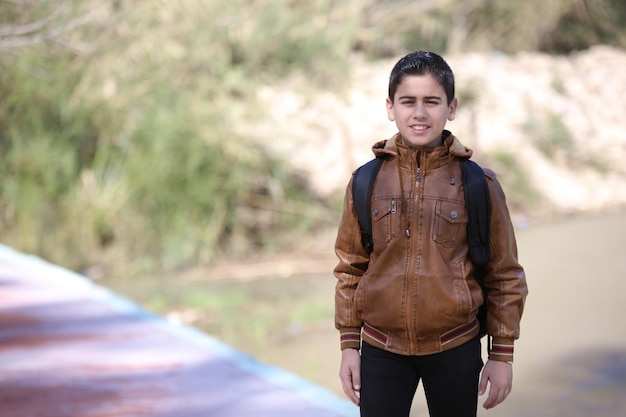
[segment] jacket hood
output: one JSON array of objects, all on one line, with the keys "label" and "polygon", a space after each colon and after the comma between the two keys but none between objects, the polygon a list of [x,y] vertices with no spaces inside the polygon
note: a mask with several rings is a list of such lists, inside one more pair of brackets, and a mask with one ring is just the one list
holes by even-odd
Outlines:
[{"label": "jacket hood", "polygon": [[[469,148],[463,145],[457,137],[453,135],[450,131],[444,130],[442,134],[444,139],[442,146],[433,148],[429,151],[440,153],[444,155],[448,154],[453,157],[462,158],[470,158],[474,152]],[[376,157],[389,157],[393,158],[398,156],[401,148],[408,149],[410,148],[403,143],[399,133],[396,133],[392,138],[379,141],[372,146],[372,151]]]}]

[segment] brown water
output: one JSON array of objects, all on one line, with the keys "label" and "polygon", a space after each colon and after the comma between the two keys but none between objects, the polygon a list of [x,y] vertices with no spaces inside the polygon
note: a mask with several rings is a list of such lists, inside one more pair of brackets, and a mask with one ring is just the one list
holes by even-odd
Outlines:
[{"label": "brown water", "polygon": [[[531,227],[517,232],[520,259],[527,273],[530,292],[522,325],[522,336],[516,345],[516,360],[514,366],[514,389],[507,401],[492,411],[479,410],[479,416],[560,417],[594,416],[603,417],[626,416],[626,245],[626,211],[563,218],[555,223]],[[334,279],[331,272],[335,262],[331,255],[333,242],[328,240],[328,252],[309,254],[320,263],[314,270],[329,272],[285,277],[277,272],[275,278],[244,282],[215,282],[210,278],[190,281],[184,276],[158,280],[108,283],[113,289],[138,301],[143,305],[165,311],[164,305],[178,305],[174,311],[191,314],[195,325],[265,362],[281,367],[319,384],[343,396],[337,376],[340,356],[337,334],[332,325]],[[416,397],[412,416],[428,416],[421,390]]]}]

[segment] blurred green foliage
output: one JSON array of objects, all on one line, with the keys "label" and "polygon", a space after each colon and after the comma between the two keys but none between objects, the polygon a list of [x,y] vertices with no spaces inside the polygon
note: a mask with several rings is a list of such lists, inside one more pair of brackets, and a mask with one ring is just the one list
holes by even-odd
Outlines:
[{"label": "blurred green foliage", "polygon": [[142,271],[177,268],[212,260],[221,255],[236,256],[274,243],[278,234],[298,224],[315,225],[306,209],[309,203],[320,206],[301,179],[256,144],[260,140],[243,133],[246,125],[264,116],[256,100],[256,89],[299,71],[312,83],[328,83],[348,69],[342,58],[349,50],[347,27],[328,28],[331,2],[229,2],[189,0],[180,2],[159,1],[3,2],[0,6],[0,66],[0,93],[2,97],[0,116],[1,175],[0,194],[0,230],[5,243],[77,270],[106,262],[107,258]]},{"label": "blurred green foliage", "polygon": [[498,0],[384,0],[362,2],[362,29],[356,35],[355,44],[358,49],[375,56],[397,56],[409,50],[426,49],[456,53],[468,51],[499,51],[507,53],[515,53],[521,51],[541,51],[551,53],[567,53],[588,48],[593,45],[602,44],[622,47],[626,46],[626,31],[623,24],[626,19],[626,3],[622,0],[528,0],[524,1]]},{"label": "blurred green foliage", "polygon": [[240,0],[149,0],[22,0],[0,2],[0,211],[1,241],[22,251],[31,252],[74,270],[109,264],[130,266],[137,272],[178,268],[209,262],[220,256],[235,256],[279,244],[281,235],[291,230],[316,228],[322,222],[334,222],[335,202],[320,201],[307,187],[306,182],[258,144],[274,138],[263,132],[251,136],[251,126],[265,116],[256,96],[259,88],[298,75],[314,88],[340,90],[355,51],[373,59],[402,53],[409,49],[466,50],[543,50],[560,53],[585,48],[594,43],[624,45],[625,2],[614,0],[581,1],[575,0],[512,2],[505,0],[362,1]]},{"label": "blurred green foliage", "polygon": [[602,174],[606,174],[610,173],[610,163],[598,155],[595,155],[586,149],[581,150],[577,148],[572,134],[559,116],[554,114],[547,114],[540,116],[533,116],[523,126],[524,130],[532,140],[535,148],[542,153],[545,158],[555,163],[567,166],[573,169],[578,169],[582,166],[591,168],[597,172]]},{"label": "blurred green foliage", "polygon": [[490,162],[490,166],[497,173],[497,179],[506,191],[507,206],[513,211],[522,212],[531,208],[535,209],[539,207],[544,203],[540,193],[533,185],[531,180],[528,175],[528,171],[524,168],[523,163],[517,160],[515,154],[509,150],[498,150],[489,155]]}]

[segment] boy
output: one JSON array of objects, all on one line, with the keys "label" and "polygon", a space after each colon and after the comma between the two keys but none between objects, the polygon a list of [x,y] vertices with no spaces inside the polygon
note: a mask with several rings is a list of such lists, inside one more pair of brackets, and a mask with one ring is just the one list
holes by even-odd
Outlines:
[{"label": "boy", "polygon": [[363,247],[350,184],[347,188],[335,249],[339,262],[334,271],[337,278],[335,324],[340,333],[342,353],[340,376],[344,392],[360,409],[362,417],[408,417],[418,382],[422,381],[431,417],[476,417],[478,398],[490,385],[488,397],[483,406],[488,409],[500,404],[512,390],[513,341],[519,337],[519,325],[527,292],[524,271],[518,262],[515,238],[503,192],[493,173],[486,171],[491,204],[490,231],[490,257],[484,280],[488,293],[488,332],[494,343],[483,370],[477,313],[483,301],[483,291],[474,276],[474,267],[468,253],[466,209],[459,158],[469,158],[473,153],[444,128],[448,120],[453,120],[457,109],[453,73],[443,58],[431,52],[420,51],[409,54],[398,61],[391,73],[386,103],[388,118],[396,124],[399,132],[393,138],[374,144],[373,153],[384,159],[372,190],[371,206],[373,250],[370,255]]}]

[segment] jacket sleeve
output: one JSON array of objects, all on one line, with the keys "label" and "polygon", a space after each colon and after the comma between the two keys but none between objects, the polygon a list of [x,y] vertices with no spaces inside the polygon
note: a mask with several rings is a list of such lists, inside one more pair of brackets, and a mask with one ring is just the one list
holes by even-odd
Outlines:
[{"label": "jacket sleeve", "polygon": [[514,352],[514,341],[520,337],[520,323],[528,290],[524,271],[518,260],[516,240],[504,193],[501,186],[494,176],[487,174],[491,204],[490,235],[490,244],[491,258],[487,266],[485,285],[487,289],[488,315],[488,332],[493,338],[489,359],[501,361],[512,361]]},{"label": "jacket sleeve", "polygon": [[360,349],[362,323],[356,311],[355,294],[361,277],[367,269],[369,259],[369,255],[362,246],[360,229],[357,218],[352,195],[352,179],[346,190],[342,216],[339,226],[335,246],[335,252],[339,261],[334,270],[334,274],[337,279],[335,295],[335,326],[340,332],[341,349],[351,348]]}]

